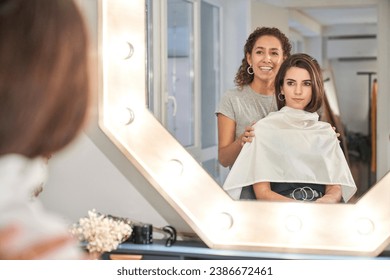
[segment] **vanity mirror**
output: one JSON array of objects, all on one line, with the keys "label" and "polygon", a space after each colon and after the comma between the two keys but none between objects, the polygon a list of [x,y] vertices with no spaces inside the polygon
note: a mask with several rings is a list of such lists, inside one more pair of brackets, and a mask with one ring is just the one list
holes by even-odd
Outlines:
[{"label": "vanity mirror", "polygon": [[[147,86],[146,75],[146,28],[145,0],[129,1],[124,0],[106,1],[100,0],[99,5],[100,10],[99,25],[100,35],[99,44],[101,81],[99,99],[99,126],[111,140],[143,175],[149,182],[210,248],[216,248],[284,252],[349,255],[376,256],[384,250],[390,241],[390,187],[390,175],[385,176],[363,197],[355,204],[335,205],[300,203],[288,203],[245,201],[233,201],[198,163],[156,119],[146,107]],[[389,3],[381,1],[381,8],[390,10]],[[378,66],[385,73],[388,62]],[[385,54],[384,59],[390,60]]]}]

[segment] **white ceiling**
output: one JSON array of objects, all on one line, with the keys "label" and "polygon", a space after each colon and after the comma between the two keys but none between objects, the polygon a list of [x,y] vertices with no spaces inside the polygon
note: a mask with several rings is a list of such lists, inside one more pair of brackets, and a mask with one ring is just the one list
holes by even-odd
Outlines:
[{"label": "white ceiling", "polygon": [[373,23],[377,23],[377,11],[375,7],[339,7],[337,8],[300,8],[299,10],[324,26],[336,25],[341,24],[352,24]]},{"label": "white ceiling", "polygon": [[[290,9],[289,26],[303,36],[339,36],[364,35],[376,35],[377,11],[377,0],[256,0],[256,1],[283,8]],[[169,22],[169,25],[185,25],[188,19],[186,11],[189,2],[171,0],[169,3],[177,7],[179,11],[174,17],[168,17],[168,19],[174,18],[175,22]],[[228,0],[232,2],[237,0]]]},{"label": "white ceiling", "polygon": [[337,25],[347,25],[356,24],[360,25],[365,24],[377,24],[377,10],[376,8],[377,0],[328,0],[324,1],[316,0],[257,0],[257,1],[297,11],[315,21],[324,28],[329,27],[333,27]]}]

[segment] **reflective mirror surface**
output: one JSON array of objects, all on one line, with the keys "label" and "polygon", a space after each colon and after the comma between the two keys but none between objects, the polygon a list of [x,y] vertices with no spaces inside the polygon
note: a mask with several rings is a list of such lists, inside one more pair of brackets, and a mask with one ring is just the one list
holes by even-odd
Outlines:
[{"label": "reflective mirror surface", "polygon": [[[242,58],[242,49],[246,39],[246,34],[250,32],[248,26],[274,25],[281,28],[288,36],[293,46],[293,52],[307,52],[319,60],[324,69],[324,78],[331,114],[327,119],[341,134],[340,138],[358,188],[354,201],[359,198],[376,181],[375,150],[375,139],[371,130],[371,122],[376,121],[370,115],[372,106],[370,93],[377,76],[377,7],[373,2],[357,5],[351,1],[341,1],[339,6],[322,6],[311,1],[275,1],[259,0],[251,4],[235,1],[201,0],[167,0],[161,1],[147,0],[147,68],[148,92],[147,105],[154,115],[221,186],[229,170],[219,164],[217,158],[217,129],[215,111],[222,96],[226,90],[234,87],[233,81],[235,73]],[[257,14],[244,18],[245,8],[250,6]],[[236,24],[228,26],[232,19]],[[242,20],[233,20],[236,16]],[[362,73],[373,73],[369,76]]]},{"label": "reflective mirror surface", "polygon": [[[100,50],[101,58],[100,69],[102,76],[99,105],[99,125],[109,138],[138,169],[150,183],[177,212],[209,247],[216,248],[326,254],[376,256],[388,245],[390,233],[390,210],[388,206],[390,202],[390,175],[385,176],[363,197],[356,204],[336,205],[322,205],[306,203],[287,203],[244,201],[233,201],[194,159],[146,108],[147,91],[146,66],[145,1],[135,1],[117,0],[115,1],[100,1]],[[388,9],[388,4],[382,4]]]}]

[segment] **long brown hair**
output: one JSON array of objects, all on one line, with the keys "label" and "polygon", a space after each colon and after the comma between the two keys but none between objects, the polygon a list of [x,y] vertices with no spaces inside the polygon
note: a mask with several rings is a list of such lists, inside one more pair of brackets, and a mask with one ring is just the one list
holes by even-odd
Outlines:
[{"label": "long brown hair", "polygon": [[244,57],[240,66],[236,74],[234,81],[237,87],[242,87],[249,84],[253,81],[254,76],[247,73],[247,69],[249,65],[247,61],[247,54],[251,54],[252,51],[257,40],[261,37],[266,35],[276,37],[280,42],[282,47],[283,55],[284,59],[290,56],[292,46],[289,40],[284,33],[281,32],[278,28],[272,27],[258,27],[250,34],[248,38],[244,47]]},{"label": "long brown hair", "polygon": [[[275,81],[275,94],[278,95],[281,91],[286,73],[291,67],[296,67],[301,68],[307,70],[309,74],[312,81],[312,96],[311,100],[304,110],[310,112],[315,112],[320,109],[324,98],[325,93],[321,69],[317,61],[308,54],[301,53],[297,53],[292,55],[283,62],[276,76]],[[285,101],[278,98],[276,98],[278,109],[280,109],[285,106]]]},{"label": "long brown hair", "polygon": [[46,156],[61,149],[74,139],[81,130],[87,115],[87,109],[89,104],[88,41],[86,28],[84,20],[75,3],[71,0],[0,0],[0,155],[10,153],[18,153],[31,158],[38,156]]}]

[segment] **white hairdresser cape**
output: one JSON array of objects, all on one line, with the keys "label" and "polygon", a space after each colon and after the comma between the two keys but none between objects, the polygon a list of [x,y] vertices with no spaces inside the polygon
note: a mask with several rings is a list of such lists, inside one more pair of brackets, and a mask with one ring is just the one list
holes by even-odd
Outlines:
[{"label": "white hairdresser cape", "polygon": [[252,142],[244,145],[225,181],[223,187],[233,199],[239,199],[242,187],[259,182],[285,182],[327,184],[339,184],[342,188],[342,197],[346,203],[356,191],[356,186],[335,132],[329,123],[318,121],[318,114],[290,108],[285,106],[281,110],[271,113],[266,117],[257,122],[254,126],[255,137]]},{"label": "white hairdresser cape", "polygon": [[[62,218],[45,210],[38,199],[32,199],[33,193],[37,186],[40,186],[47,176],[47,167],[43,160],[39,159],[32,160],[16,154],[11,154],[0,156],[0,229],[12,224],[17,226],[19,230],[15,236],[3,247],[8,253],[17,252],[22,252],[31,245],[53,238],[69,234],[68,226]],[[48,253],[39,257],[43,259],[77,259],[84,257],[82,252],[77,243],[69,242],[67,244]]]}]

